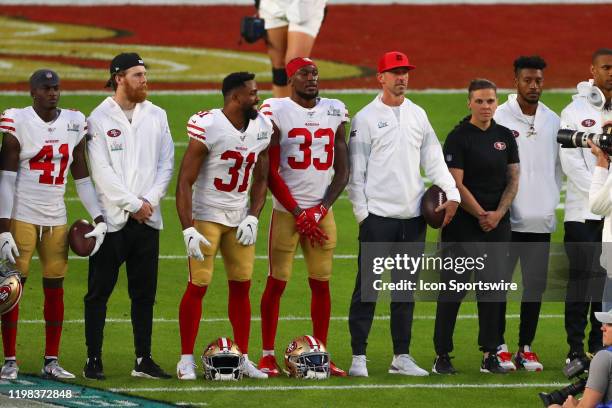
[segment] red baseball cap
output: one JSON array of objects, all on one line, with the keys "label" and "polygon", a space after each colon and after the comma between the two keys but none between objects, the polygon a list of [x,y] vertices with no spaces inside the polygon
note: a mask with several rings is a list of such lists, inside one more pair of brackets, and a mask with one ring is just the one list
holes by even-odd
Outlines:
[{"label": "red baseball cap", "polygon": [[286,68],[286,72],[288,77],[292,77],[297,71],[303,67],[311,65],[316,66],[315,62],[309,58],[303,57],[296,57],[287,63]]},{"label": "red baseball cap", "polygon": [[414,69],[417,67],[410,64],[408,57],[404,53],[397,51],[392,51],[384,54],[381,58],[378,63],[378,74],[395,68],[404,67],[410,70]]}]

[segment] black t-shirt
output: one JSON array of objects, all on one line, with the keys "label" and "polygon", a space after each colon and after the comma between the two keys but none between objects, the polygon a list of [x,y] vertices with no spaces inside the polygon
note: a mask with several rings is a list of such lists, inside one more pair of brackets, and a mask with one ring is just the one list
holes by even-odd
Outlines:
[{"label": "black t-shirt", "polygon": [[448,136],[444,145],[444,155],[448,168],[464,169],[463,183],[472,194],[485,211],[490,211],[496,210],[507,184],[507,165],[519,162],[518,148],[511,130],[492,121],[491,126],[484,131],[470,123],[468,117],[457,126]]}]

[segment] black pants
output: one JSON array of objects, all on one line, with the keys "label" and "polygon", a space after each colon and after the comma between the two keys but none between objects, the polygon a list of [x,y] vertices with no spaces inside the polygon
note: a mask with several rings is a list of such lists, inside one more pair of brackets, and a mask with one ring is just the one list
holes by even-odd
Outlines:
[{"label": "black pants", "polygon": [[569,262],[569,272],[565,308],[565,327],[567,335],[567,342],[570,348],[570,352],[584,352],[583,343],[588,318],[590,318],[591,329],[588,341],[588,352],[594,352],[602,348],[602,339],[601,324],[595,317],[594,313],[601,311],[601,295],[605,282],[605,271],[600,265],[601,245],[603,221],[596,221],[588,220],[584,223],[578,222],[564,222],[565,230],[564,243]]},{"label": "black pants", "polygon": [[[382,217],[370,213],[360,226],[359,231],[359,240],[360,244],[371,242],[410,242],[421,243],[423,250],[426,233],[426,225],[422,216],[406,220]],[[367,341],[371,327],[376,306],[376,302],[362,302],[361,254],[361,247],[359,249],[358,268],[355,286],[352,296],[349,314],[349,326],[351,337],[352,355],[366,355]],[[409,353],[414,306],[414,302],[397,302],[391,301],[390,306],[391,317],[390,322],[394,354],[405,354]]]},{"label": "black pants", "polygon": [[[526,233],[512,231],[512,244],[510,250],[508,281],[512,279],[512,274],[518,261],[520,260],[523,290],[520,314],[519,337],[518,345],[520,350],[524,345],[531,345],[535,338],[541,307],[541,299],[546,287],[550,246],[551,233]],[[503,303],[500,312],[500,344],[506,344],[504,336],[506,325],[506,303]],[[534,243],[532,246],[526,243]]]},{"label": "black pants", "polygon": [[[473,251],[479,246],[471,244],[464,246],[451,243],[498,243],[509,242],[511,235],[510,224],[507,216],[502,219],[496,229],[486,233],[480,229],[477,219],[460,208],[452,222],[442,232],[442,242],[450,244],[443,251],[451,251],[449,255],[453,257],[462,256],[476,257],[482,255],[481,251]],[[466,293],[462,292],[440,291],[437,305],[433,344],[438,355],[450,353],[453,349],[453,334],[461,302]],[[500,309],[503,302],[499,301],[499,294],[493,294],[477,291],[476,295],[477,299],[479,326],[478,343],[481,351],[490,352],[495,352],[499,343],[499,323]],[[485,248],[489,255],[487,261],[487,267],[483,270],[474,273],[476,280],[498,282],[506,273],[506,252],[503,245],[495,244]],[[440,282],[448,283],[451,279],[461,282],[470,282],[471,274],[467,272],[459,275],[453,271],[442,270],[440,278]]]},{"label": "black pants", "polygon": [[108,233],[100,249],[89,261],[88,291],[84,299],[85,305],[85,332],[88,357],[100,357],[102,352],[103,334],[108,300],[116,284],[120,267],[125,261],[128,283],[128,290],[131,302],[131,317],[133,330],[135,353],[137,357],[145,357],[151,355],[151,343],[153,308],[156,294],[158,267],[159,245],[159,231],[146,225],[130,219],[123,229],[116,232]]}]

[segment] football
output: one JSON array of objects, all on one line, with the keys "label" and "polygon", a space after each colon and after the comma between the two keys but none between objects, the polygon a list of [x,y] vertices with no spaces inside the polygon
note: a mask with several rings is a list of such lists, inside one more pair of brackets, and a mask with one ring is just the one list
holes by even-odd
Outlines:
[{"label": "football", "polygon": [[435,212],[435,209],[440,205],[447,201],[446,195],[442,189],[436,185],[433,185],[428,188],[422,197],[420,207],[421,213],[429,226],[436,229],[440,228],[443,223],[445,215],[445,211]]},{"label": "football", "polygon": [[94,226],[85,220],[77,220],[71,225],[68,235],[69,245],[73,252],[79,256],[86,257],[90,255],[94,249],[96,241],[95,238],[85,238],[84,235],[94,230]]}]

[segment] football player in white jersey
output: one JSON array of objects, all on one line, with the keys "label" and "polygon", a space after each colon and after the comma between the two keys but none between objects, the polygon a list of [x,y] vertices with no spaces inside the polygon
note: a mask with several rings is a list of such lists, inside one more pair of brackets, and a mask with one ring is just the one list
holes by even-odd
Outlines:
[{"label": "football player in white jersey", "polygon": [[268,169],[268,147],[272,133],[271,121],[255,109],[259,102],[254,74],[243,72],[229,74],[223,81],[222,90],[224,98],[224,108],[200,112],[192,116],[187,123],[189,143],[182,162],[178,179],[176,195],[176,204],[189,257],[189,280],[179,308],[179,322],[181,338],[181,358],[177,365],[177,378],[184,380],[196,379],[193,351],[202,312],[202,300],[211,281],[216,253],[221,250],[229,285],[228,312],[234,335],[234,339],[244,356],[243,374],[253,378],[268,378],[248,358],[248,344],[250,333],[251,310],[249,294],[255,254],[258,218],[266,200]]},{"label": "football player in white jersey", "polygon": [[[295,58],[288,63],[286,68],[292,92],[291,97],[267,99],[259,109],[274,122],[274,134],[270,149],[270,176],[269,185],[274,197],[274,205],[269,234],[269,273],[265,290],[261,302],[263,354],[258,367],[270,376],[279,376],[280,370],[274,356],[274,345],[279,315],[280,299],[291,274],[294,255],[299,242],[304,253],[312,296],[311,301],[311,315],[314,337],[326,345],[331,309],[329,282],[332,270],[333,252],[336,245],[336,228],[331,207],[346,185],[349,177],[348,152],[345,136],[345,124],[348,120],[348,113],[344,104],[337,99],[318,98],[318,68],[310,58]],[[336,376],[346,376],[345,372],[330,362],[330,374]]]},{"label": "football player in white jersey", "polygon": [[[67,270],[68,249],[67,238],[68,229],[64,197],[68,168],[72,173],[78,194],[85,207],[97,224],[94,231],[86,235],[96,238],[95,253],[101,245],[107,229],[97,199],[95,190],[89,176],[85,153],[87,127],[85,117],[81,112],[58,108],[60,93],[60,80],[56,73],[48,69],[35,71],[29,80],[33,105],[22,109],[7,109],[0,118],[0,130],[3,135],[2,147],[0,151],[0,258],[15,263],[22,276],[21,281],[25,284],[34,250],[38,252],[42,265],[44,299],[44,316],[46,323],[46,343],[42,375],[53,378],[73,378],[75,376],[58,365],[58,358],[64,311],[63,294],[63,280]],[[17,379],[18,369],[16,361],[16,337],[19,305],[2,316],[2,334],[5,362],[0,372],[1,379]]]}]

